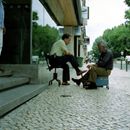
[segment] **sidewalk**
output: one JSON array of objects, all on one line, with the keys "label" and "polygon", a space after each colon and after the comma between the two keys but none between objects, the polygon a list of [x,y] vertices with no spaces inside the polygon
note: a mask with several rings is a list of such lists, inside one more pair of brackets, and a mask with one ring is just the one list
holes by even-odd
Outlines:
[{"label": "sidewalk", "polygon": [[[111,75],[109,80],[110,84],[110,89],[100,88],[96,90],[85,90],[82,86],[78,87],[71,81],[71,86],[64,86],[58,87],[57,82],[54,82],[52,86],[50,86],[43,92],[39,95],[28,102],[19,107],[1,119],[0,120],[0,130],[130,130],[130,71],[120,70],[120,68],[114,68]],[[75,71],[71,71],[74,72],[72,77],[75,76]]]}]

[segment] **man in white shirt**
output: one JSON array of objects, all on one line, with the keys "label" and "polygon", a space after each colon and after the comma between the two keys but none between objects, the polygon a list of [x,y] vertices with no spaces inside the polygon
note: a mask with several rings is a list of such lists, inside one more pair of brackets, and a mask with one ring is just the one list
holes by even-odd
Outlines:
[{"label": "man in white shirt", "polygon": [[68,51],[67,46],[70,43],[71,39],[71,35],[66,33],[66,35],[65,33],[62,37],[62,40],[59,40],[52,45],[54,46],[52,46],[50,54],[52,55],[56,55],[55,59],[54,57],[54,61],[58,66],[60,65],[62,69],[63,67],[63,72],[62,81],[63,79],[62,85],[69,85],[68,81],[70,80],[70,76],[69,67],[67,63],[68,62],[70,62],[72,66],[75,70],[77,74],[77,75],[81,75],[83,73],[87,71],[82,71],[78,68],[78,64],[76,58],[71,54],[72,53]]}]

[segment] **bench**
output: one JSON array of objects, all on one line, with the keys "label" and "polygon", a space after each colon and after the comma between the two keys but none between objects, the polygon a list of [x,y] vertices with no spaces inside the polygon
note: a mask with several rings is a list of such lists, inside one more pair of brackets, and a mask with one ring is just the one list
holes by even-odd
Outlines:
[{"label": "bench", "polygon": [[97,87],[101,87],[106,86],[107,89],[109,89],[109,77],[107,76],[98,76],[96,80],[96,83]]}]

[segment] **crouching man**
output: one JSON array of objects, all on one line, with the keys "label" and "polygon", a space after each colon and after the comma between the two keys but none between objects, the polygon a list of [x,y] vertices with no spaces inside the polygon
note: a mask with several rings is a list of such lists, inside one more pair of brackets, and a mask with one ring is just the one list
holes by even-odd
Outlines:
[{"label": "crouching man", "polygon": [[80,83],[83,83],[83,87],[87,89],[93,89],[97,88],[96,84],[96,80],[97,76],[109,76],[111,72],[111,71],[113,68],[113,56],[112,51],[108,49],[105,41],[103,40],[98,43],[97,44],[98,49],[100,53],[100,55],[97,63],[95,64],[91,64],[87,65],[87,66],[89,70],[82,78],[78,79],[76,79],[72,78],[72,81],[76,83],[79,87]]}]

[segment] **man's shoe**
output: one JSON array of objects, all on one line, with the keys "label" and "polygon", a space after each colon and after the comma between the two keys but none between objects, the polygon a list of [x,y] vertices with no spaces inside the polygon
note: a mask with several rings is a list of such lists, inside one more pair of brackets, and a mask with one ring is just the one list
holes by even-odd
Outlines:
[{"label": "man's shoe", "polygon": [[70,85],[70,83],[66,82],[62,82],[62,85]]},{"label": "man's shoe", "polygon": [[77,72],[77,76],[81,75],[86,72],[87,72],[87,70],[83,70],[82,72],[81,70]]},{"label": "man's shoe", "polygon": [[81,82],[79,79],[76,79],[72,78],[73,83],[74,82],[79,86]]},{"label": "man's shoe", "polygon": [[88,89],[97,89],[97,87],[95,83],[91,82],[87,81],[89,82],[87,82],[83,84],[83,88]]}]

